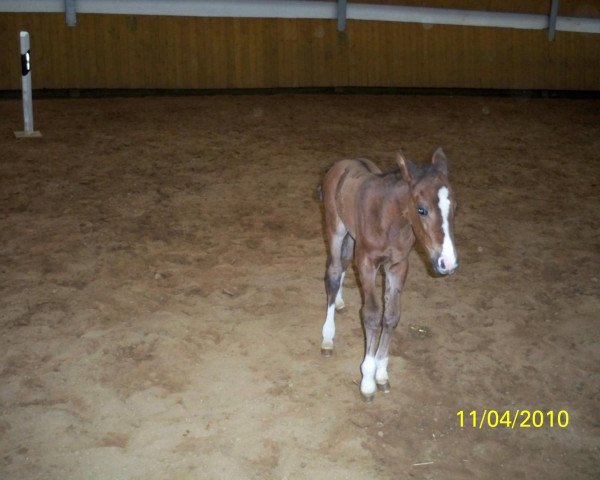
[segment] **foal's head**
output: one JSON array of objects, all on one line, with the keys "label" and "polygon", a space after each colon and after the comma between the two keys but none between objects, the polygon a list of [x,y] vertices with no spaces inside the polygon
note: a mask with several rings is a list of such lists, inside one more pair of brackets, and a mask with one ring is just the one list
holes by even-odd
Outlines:
[{"label": "foal's head", "polygon": [[443,151],[440,147],[433,155],[431,165],[424,167],[417,167],[398,153],[397,160],[403,178],[409,187],[408,217],[418,240],[427,251],[431,259],[434,270],[438,273],[444,275],[453,273],[458,266],[456,251],[454,244],[453,224],[456,205],[448,178],[448,161]]}]

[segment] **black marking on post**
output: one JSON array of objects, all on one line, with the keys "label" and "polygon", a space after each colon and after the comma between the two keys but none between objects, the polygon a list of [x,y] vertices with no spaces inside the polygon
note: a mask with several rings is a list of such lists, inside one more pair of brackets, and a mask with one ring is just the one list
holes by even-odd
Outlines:
[{"label": "black marking on post", "polygon": [[26,53],[21,55],[21,66],[22,76],[26,76],[31,70],[30,55],[30,51],[29,49]]}]

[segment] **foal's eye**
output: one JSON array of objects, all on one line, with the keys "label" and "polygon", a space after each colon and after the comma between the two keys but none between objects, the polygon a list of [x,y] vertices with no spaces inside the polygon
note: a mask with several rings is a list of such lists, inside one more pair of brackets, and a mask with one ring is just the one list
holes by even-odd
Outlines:
[{"label": "foal's eye", "polygon": [[426,207],[422,206],[418,206],[418,212],[420,216],[424,217],[428,215],[428,211]]}]

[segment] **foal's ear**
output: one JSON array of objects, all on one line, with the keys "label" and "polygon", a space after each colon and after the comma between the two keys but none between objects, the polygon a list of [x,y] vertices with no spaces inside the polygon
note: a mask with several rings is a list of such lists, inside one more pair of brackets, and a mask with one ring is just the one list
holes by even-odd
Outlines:
[{"label": "foal's ear", "polygon": [[396,157],[396,161],[400,169],[402,177],[407,183],[411,184],[413,181],[413,176],[411,171],[413,166],[410,161],[405,158],[402,152],[398,151]]},{"label": "foal's ear", "polygon": [[442,148],[440,146],[434,153],[432,159],[432,164],[440,171],[445,174],[448,174],[448,160]]}]

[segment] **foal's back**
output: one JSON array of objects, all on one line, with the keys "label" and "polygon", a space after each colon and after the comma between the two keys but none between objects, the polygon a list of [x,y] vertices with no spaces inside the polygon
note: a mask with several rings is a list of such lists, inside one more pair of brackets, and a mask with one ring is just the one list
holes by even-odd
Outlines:
[{"label": "foal's back", "polygon": [[349,159],[336,162],[325,175],[322,186],[323,198],[328,226],[331,230],[335,230],[340,220],[353,237],[356,233],[355,216],[355,205],[353,199],[357,198],[359,190],[367,180],[383,172],[373,162],[367,159]]}]

